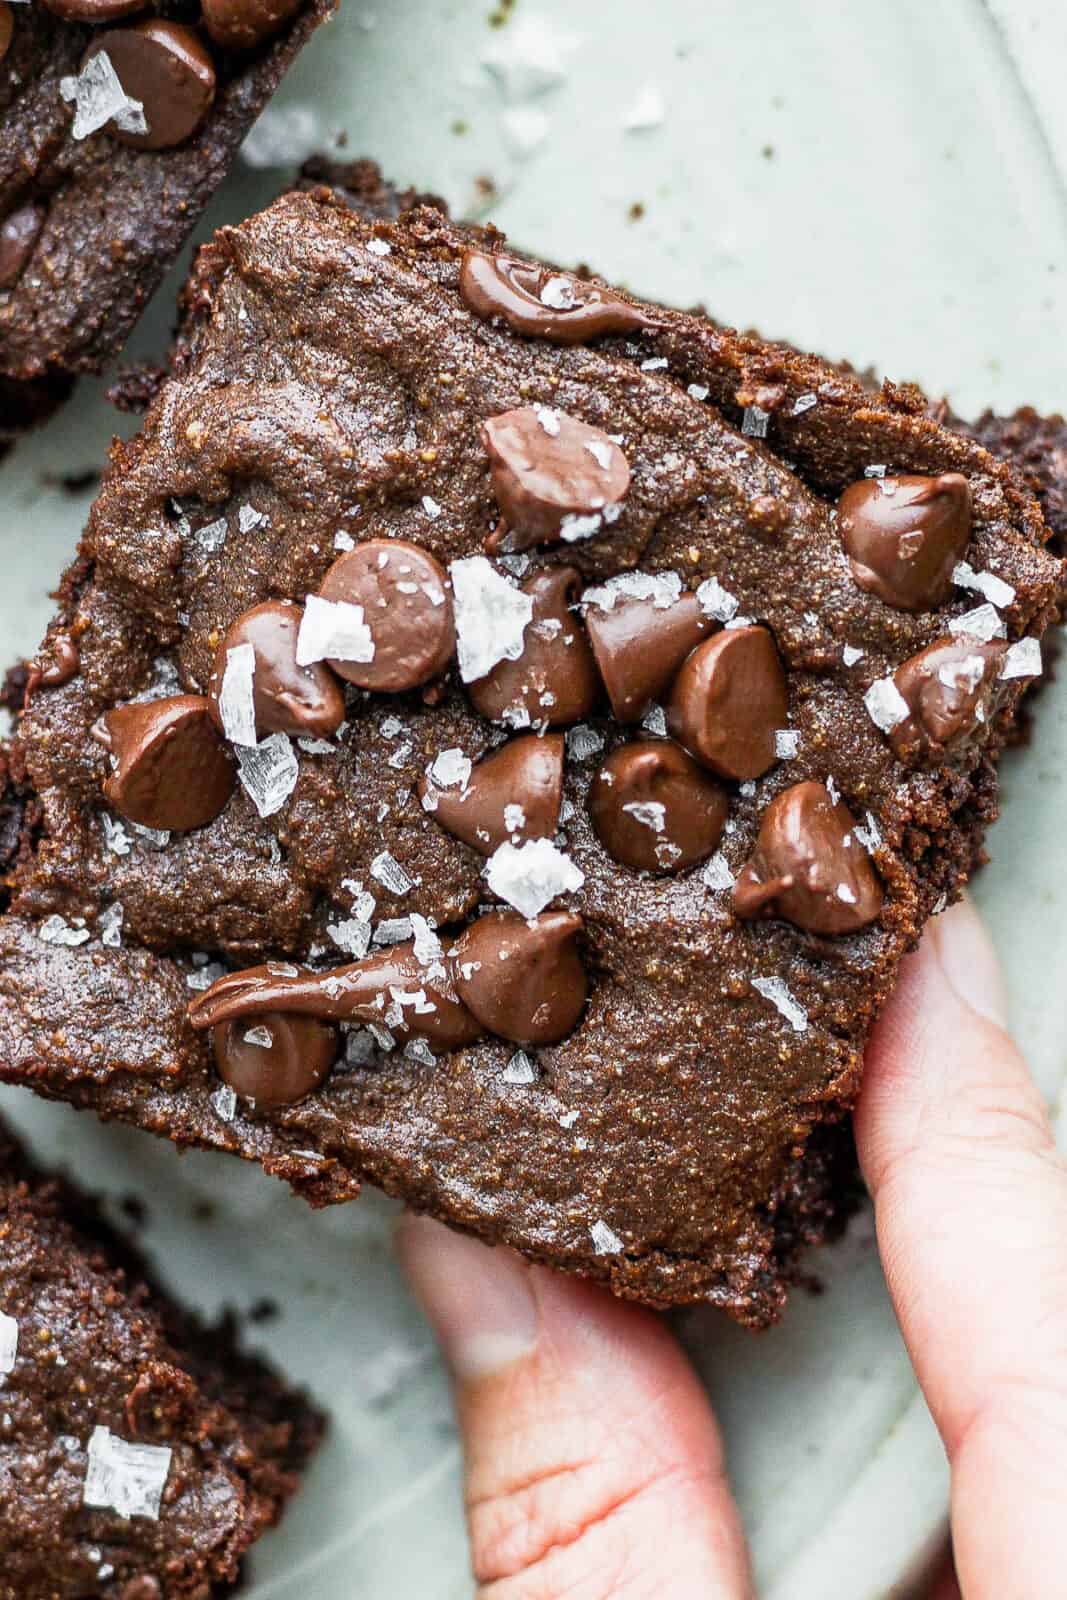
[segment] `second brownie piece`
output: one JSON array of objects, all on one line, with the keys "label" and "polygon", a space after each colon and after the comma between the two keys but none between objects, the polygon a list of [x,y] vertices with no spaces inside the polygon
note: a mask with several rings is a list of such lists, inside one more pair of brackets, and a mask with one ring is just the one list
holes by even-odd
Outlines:
[{"label": "second brownie piece", "polygon": [[12,758],[11,814],[22,818],[0,937],[0,1062],[5,1076],[173,1137],[255,1158],[319,1203],[354,1196],[363,1176],[450,1221],[658,1305],[706,1299],[759,1326],[779,1313],[796,1243],[822,1230],[828,1213],[825,1164],[804,1155],[855,1098],[866,1032],[923,920],[960,889],[995,807],[994,762],[1038,659],[1063,578],[1037,505],[987,451],[819,361],[510,256],[497,235],[474,237],[429,208],[378,221],[357,217],[322,194],[290,196],[202,251],[175,370],[137,440],[118,449],[65,593]]},{"label": "second brownie piece", "polygon": [[247,1549],[277,1521],[323,1428],[319,1415],[260,1362],[237,1352],[230,1327],[205,1329],[145,1282],[142,1262],[101,1221],[94,1207],[66,1184],[40,1176],[0,1122],[0,1552],[0,1600],[204,1600],[231,1592]]}]

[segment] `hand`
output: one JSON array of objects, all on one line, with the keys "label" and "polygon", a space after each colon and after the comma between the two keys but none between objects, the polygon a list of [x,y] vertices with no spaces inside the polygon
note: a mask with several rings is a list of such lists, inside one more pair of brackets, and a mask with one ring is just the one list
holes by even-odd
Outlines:
[{"label": "hand", "polygon": [[[1043,1103],[1003,1025],[1003,991],[995,959],[977,914],[964,902],[936,920],[903,970],[898,990],[872,1035],[855,1129],[865,1176],[873,1195],[883,1264],[904,1338],[952,1465],[952,1540],[964,1600],[1044,1600],[1067,1589],[1067,1167],[1055,1150]],[[743,1600],[753,1594],[743,1535],[724,1470],[719,1435],[703,1391],[663,1321],[588,1284],[555,1275],[418,1218],[401,1224],[401,1256],[452,1371],[465,1450],[468,1527],[480,1600]],[[956,1592],[948,1578],[936,1600]]]}]

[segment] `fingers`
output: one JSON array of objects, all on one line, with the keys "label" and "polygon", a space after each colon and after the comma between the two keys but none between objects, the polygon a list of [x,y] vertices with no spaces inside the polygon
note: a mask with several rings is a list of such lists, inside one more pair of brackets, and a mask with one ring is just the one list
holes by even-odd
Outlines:
[{"label": "fingers", "polygon": [[627,1600],[744,1600],[751,1592],[739,1520],[724,1475],[721,1446],[705,1395],[672,1336],[658,1319],[593,1287],[525,1264],[510,1252],[481,1245],[425,1219],[406,1218],[400,1232],[401,1258],[453,1372],[465,1449],[467,1514],[479,1600]]},{"label": "fingers", "polygon": [[954,1551],[965,1600],[1042,1600],[1067,1579],[1067,1518],[1063,1517],[1067,1466],[1067,1169],[1055,1149],[1043,1104],[1016,1049],[1000,1025],[1004,996],[995,959],[976,912],[965,902],[937,919],[906,966],[897,993],[872,1035],[856,1128],[861,1161],[875,1200],[879,1239],[889,1286],[910,1354],[951,1460]]}]

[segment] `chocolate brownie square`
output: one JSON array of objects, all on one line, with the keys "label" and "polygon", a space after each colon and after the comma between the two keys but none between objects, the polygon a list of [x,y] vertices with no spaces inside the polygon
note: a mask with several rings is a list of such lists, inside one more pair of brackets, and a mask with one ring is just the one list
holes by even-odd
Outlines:
[{"label": "chocolate brownie square", "polygon": [[116,353],[233,161],[239,145],[310,33],[332,10],[332,0],[112,0],[34,0],[34,4],[0,2],[0,449],[59,404],[77,373],[99,371]]},{"label": "chocolate brownie square", "polygon": [[0,1596],[5,1600],[55,1600],[55,1596],[98,1596],[105,1600],[189,1600],[232,1592],[247,1548],[277,1522],[322,1431],[322,1417],[260,1361],[238,1352],[230,1325],[205,1329],[148,1281],[137,1253],[103,1223],[95,1207],[68,1184],[38,1173],[0,1122],[0,1451],[4,1489],[0,1496]]},{"label": "chocolate brownie square", "polygon": [[857,1093],[866,1033],[926,918],[960,891],[997,805],[995,767],[1062,587],[1039,507],[1008,468],[886,387],[874,393],[826,363],[511,255],[499,235],[461,229],[430,207],[366,218],[324,189],[290,195],[202,250],[173,371],[136,439],[117,448],[49,634],[11,757],[11,792],[23,818],[0,926],[0,1073],[168,1137],[255,1159],[318,1204],[352,1198],[365,1178],[448,1221],[658,1307],[706,1299],[756,1327],[780,1314],[796,1244],[821,1232],[832,1209],[833,1133]]}]

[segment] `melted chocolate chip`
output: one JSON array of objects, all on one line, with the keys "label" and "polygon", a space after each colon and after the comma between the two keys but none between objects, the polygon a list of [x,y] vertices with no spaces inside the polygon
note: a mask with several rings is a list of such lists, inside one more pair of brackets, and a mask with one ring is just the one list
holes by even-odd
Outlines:
[{"label": "melted chocolate chip", "polygon": [[223,48],[237,50],[251,50],[279,31],[300,7],[302,0],[202,0],[202,11],[205,28],[211,38]]},{"label": "melted chocolate chip", "polygon": [[465,788],[441,789],[425,776],[417,786],[421,801],[440,826],[487,857],[503,843],[553,837],[558,829],[562,795],[564,748],[562,735],[526,735],[514,739],[476,764]]},{"label": "melted chocolate chip", "polygon": [[296,645],[304,608],[279,601],[269,601],[248,610],[234,622],[218,647],[208,693],[211,714],[218,728],[225,733],[218,702],[228,662],[228,651],[250,643],[254,650],[253,699],[257,739],[274,732],[306,737],[331,738],[345,719],[344,690],[324,662],[302,667],[296,662]]},{"label": "melted chocolate chip", "polygon": [[225,744],[212,721],[207,700],[202,696],[183,695],[121,707],[107,713],[102,723],[117,766],[103,786],[105,796],[117,812],[131,822],[155,829],[183,832],[202,827],[214,820],[226,806],[236,781],[235,769]]},{"label": "melted chocolate chip", "polygon": [[80,655],[77,645],[69,635],[60,633],[54,636],[49,643],[49,660],[45,663],[36,663],[32,666],[26,692],[28,699],[39,686],[51,688],[63,686],[77,675],[80,669]]},{"label": "melted chocolate chip", "polygon": [[340,676],[363,688],[387,692],[404,692],[427,682],[445,670],[456,646],[453,613],[445,572],[430,553],[406,541],[379,539],[364,542],[333,563],[320,588],[322,598],[361,606],[375,646],[372,661],[330,660],[330,665]]},{"label": "melted chocolate chip", "polygon": [[[31,255],[44,224],[45,210],[41,205],[31,203],[23,206],[11,213],[0,225],[0,290],[11,288],[17,281]],[[0,8],[0,61],[4,56],[3,35],[3,12]]]},{"label": "melted chocolate chip", "polygon": [[522,551],[542,542],[554,542],[567,536],[571,519],[610,518],[629,490],[630,468],[624,452],[601,430],[545,406],[516,409],[489,419],[482,426],[482,440],[490,460],[493,490],[506,525],[498,527],[485,543],[490,553]]},{"label": "melted chocolate chip", "polygon": [[128,133],[108,123],[108,132],[119,141],[140,149],[159,150],[178,146],[200,129],[215,98],[216,76],[212,59],[197,33],[183,24],[152,18],[128,27],[113,28],[98,36],[85,55],[86,62],[104,48],[127,96],[142,104],[147,125],[147,133]]},{"label": "melted chocolate chip", "polygon": [[903,663],[894,674],[894,683],[912,713],[887,733],[892,747],[902,760],[928,759],[959,752],[985,731],[1005,691],[997,678],[1008,649],[1007,643],[962,640],[950,637],[935,642]]},{"label": "melted chocolate chip", "polygon": [[532,617],[524,632],[522,653],[517,660],[502,660],[484,677],[467,685],[470,700],[482,716],[518,727],[535,725],[564,726],[578,721],[590,713],[600,694],[600,679],[586,633],[574,609],[580,597],[580,577],[572,567],[552,567],[538,572],[524,582],[521,590],[533,599]]},{"label": "melted chocolate chip", "polygon": [[190,1024],[198,1030],[275,1011],[337,1022],[359,1020],[388,1028],[396,1038],[421,1037],[440,1052],[460,1048],[481,1036],[482,1028],[453,992],[451,976],[443,961],[425,965],[415,956],[413,940],[327,972],[312,972],[269,964],[235,973],[220,979],[188,1007]]},{"label": "melted chocolate chip", "polygon": [[607,288],[511,256],[469,251],[464,257],[460,278],[460,294],[469,308],[486,321],[500,316],[514,332],[563,344],[584,342],[604,335],[629,333],[658,324],[650,321],[647,312],[633,306]]},{"label": "melted chocolate chip", "polygon": [[971,535],[971,495],[967,479],[958,473],[947,473],[936,477],[918,476],[862,480],[846,489],[838,503],[838,528],[856,584],[895,608],[921,612],[943,603],[951,588],[953,569],[966,551]]},{"label": "melted chocolate chip", "polygon": [[883,901],[883,889],[868,856],[855,833],[855,820],[843,802],[834,802],[823,784],[809,780],[786,789],[773,800],[764,813],[755,849],[738,878],[733,895],[733,908],[742,919],[780,917],[807,931],[822,935],[836,935],[858,931],[878,917]]},{"label": "melted chocolate chip", "polygon": [[618,861],[633,869],[655,872],[680,872],[711,855],[721,838],[729,807],[726,789],[676,745],[666,741],[638,741],[618,748],[601,767],[591,785],[588,804],[594,827],[606,850]]},{"label": "melted chocolate chip", "polygon": [[672,681],[687,656],[715,626],[704,613],[694,592],[685,592],[668,607],[657,607],[651,599],[617,598],[610,610],[591,603],[585,610],[585,623],[597,664],[616,718],[624,723],[638,721],[649,706]]},{"label": "melted chocolate chip", "polygon": [[558,1042],[572,1030],[581,1015],[587,995],[588,983],[575,940],[582,927],[581,918],[565,912],[547,912],[530,921],[511,911],[486,914],[465,931],[451,953],[456,986],[465,1004],[486,1030],[518,1044],[541,1045]]},{"label": "melted chocolate chip", "polygon": [[246,1022],[225,1022],[213,1029],[213,1046],[219,1076],[241,1097],[252,1102],[256,1111],[274,1111],[298,1103],[320,1087],[338,1057],[339,1043],[336,1030],[312,1018],[276,1012],[264,1012],[252,1026]]},{"label": "melted chocolate chip", "polygon": [[672,735],[700,761],[721,776],[741,781],[759,777],[775,763],[775,732],[786,724],[788,707],[786,679],[770,632],[760,625],[725,630],[698,646],[687,658],[677,676],[667,708],[667,722]]},{"label": "melted chocolate chip", "polygon": [[111,23],[135,14],[147,8],[148,0],[43,0],[46,9],[66,21],[99,24]]}]

